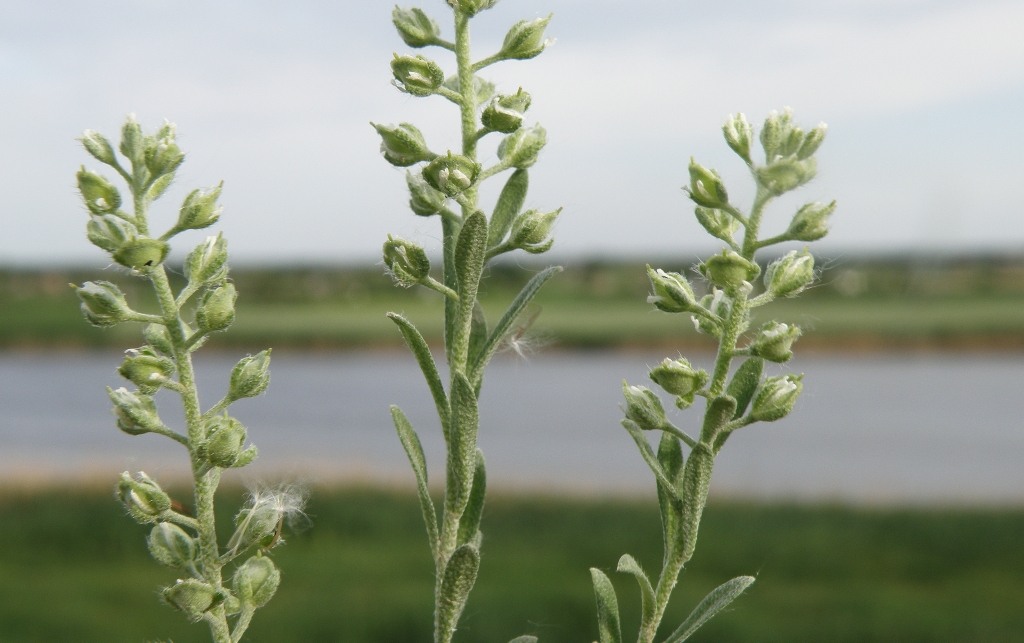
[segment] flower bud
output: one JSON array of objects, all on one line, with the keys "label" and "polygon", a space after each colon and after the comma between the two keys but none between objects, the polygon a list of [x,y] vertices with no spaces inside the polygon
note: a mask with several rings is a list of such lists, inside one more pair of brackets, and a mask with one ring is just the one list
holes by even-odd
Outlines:
[{"label": "flower bud", "polygon": [[437,64],[421,56],[401,56],[396,54],[390,65],[394,76],[393,84],[402,91],[417,96],[429,96],[444,84],[444,72]]},{"label": "flower bud", "polygon": [[186,568],[194,562],[196,553],[194,539],[178,525],[167,522],[160,522],[155,525],[147,537],[147,544],[151,555],[158,563],[175,568]]},{"label": "flower bud", "polygon": [[546,131],[542,126],[536,125],[531,128],[521,128],[504,138],[499,145],[497,152],[499,158],[506,166],[524,169],[533,165],[536,161],[539,153],[546,143]]},{"label": "flower bud", "polygon": [[171,505],[170,497],[164,492],[156,482],[140,471],[134,478],[126,471],[122,473],[116,489],[116,495],[131,516],[138,522],[142,524],[156,522],[157,518],[170,509]]},{"label": "flower bud", "polygon": [[428,46],[437,42],[440,35],[440,29],[436,22],[429,17],[419,8],[404,9],[396,6],[392,13],[392,21],[402,39],[408,46],[416,48]]},{"label": "flower bud", "polygon": [[698,164],[692,157],[689,165],[690,185],[687,190],[691,199],[698,205],[713,208],[723,208],[728,206],[728,196],[724,184],[717,173]]},{"label": "flower bud", "polygon": [[145,326],[143,330],[143,337],[148,345],[154,350],[169,356],[173,354],[173,345],[167,329],[164,325],[157,323],[150,323]]},{"label": "flower bud", "polygon": [[141,271],[161,264],[169,252],[170,247],[166,242],[156,239],[142,237],[129,241],[112,253],[114,261],[127,268]]},{"label": "flower bud", "polygon": [[243,603],[256,608],[262,607],[273,597],[280,583],[280,573],[270,558],[259,555],[255,555],[244,562],[236,571],[233,578],[233,586],[234,592]]},{"label": "flower bud", "polygon": [[790,128],[791,112],[788,108],[781,113],[775,111],[771,112],[764,122],[760,135],[760,140],[765,153],[766,162],[770,163],[779,155],[780,147],[784,144]]},{"label": "flower bud", "polygon": [[705,206],[696,206],[695,211],[696,217],[699,223],[713,236],[724,241],[730,242],[733,241],[733,236],[740,226],[740,222],[723,210],[704,207]]},{"label": "flower bud", "polygon": [[130,435],[139,435],[163,428],[163,424],[158,416],[156,407],[152,398],[147,394],[129,391],[123,387],[112,389],[108,386],[107,393],[114,406],[113,411],[117,421],[117,428]]},{"label": "flower bud", "polygon": [[627,419],[633,421],[641,430],[659,430],[668,423],[661,401],[655,393],[646,387],[631,385],[623,381],[623,393],[626,400],[625,414]]},{"label": "flower bud", "polygon": [[153,354],[151,349],[136,350],[130,348],[117,372],[123,377],[139,387],[140,392],[146,395],[154,393],[176,370],[174,362],[168,358]]},{"label": "flower bud", "polygon": [[766,289],[774,297],[793,297],[806,288],[814,280],[814,258],[806,249],[800,252],[794,250],[769,264],[764,275],[764,284]]},{"label": "flower bud", "polygon": [[232,401],[248,397],[254,397],[264,392],[268,387],[270,378],[269,369],[271,349],[267,349],[255,355],[242,358],[232,370],[227,398]]},{"label": "flower bud", "polygon": [[145,164],[154,179],[159,177],[173,173],[181,164],[184,160],[184,154],[176,143],[174,137],[174,125],[167,122],[156,137],[147,138],[144,155]]},{"label": "flower bud", "polygon": [[551,14],[544,18],[539,18],[531,21],[523,20],[512,26],[506,35],[500,54],[504,59],[529,59],[538,56],[550,42],[544,39],[544,31],[552,16]]},{"label": "flower bud", "polygon": [[119,287],[112,283],[103,281],[85,282],[81,287],[75,287],[76,293],[81,301],[81,310],[85,318],[90,324],[100,327],[107,327],[115,325],[130,318],[133,313]]},{"label": "flower bud", "polygon": [[801,330],[798,326],[772,321],[761,326],[753,340],[750,346],[750,354],[772,362],[783,363],[789,360],[793,354],[791,349],[792,345],[801,334]]},{"label": "flower bud", "polygon": [[232,282],[225,282],[220,285],[205,292],[196,311],[195,321],[200,331],[207,333],[226,330],[233,323],[235,316],[235,302],[237,298],[237,292]]},{"label": "flower bud", "polygon": [[180,579],[173,585],[162,590],[162,598],[171,606],[183,612],[192,621],[200,621],[206,612],[215,607],[225,600],[226,593],[217,591],[210,585],[197,579],[191,578],[183,580]]},{"label": "flower bud", "polygon": [[131,223],[114,214],[105,214],[107,215],[91,216],[86,228],[86,234],[89,241],[98,247],[110,253],[114,253],[121,247],[137,237],[137,228]]},{"label": "flower bud", "polygon": [[811,158],[804,160],[800,160],[793,157],[787,157],[776,160],[765,166],[756,168],[757,181],[776,196],[783,194],[805,184],[814,178],[817,170],[815,160]]},{"label": "flower bud", "polygon": [[801,207],[791,221],[786,234],[792,240],[808,242],[823,238],[828,233],[828,219],[836,208],[836,200],[828,204],[817,202],[809,203]]},{"label": "flower bud", "polygon": [[732,301],[723,290],[716,288],[711,293],[702,297],[699,302],[699,306],[711,314],[712,318],[702,315],[695,315],[692,318],[697,331],[716,337],[720,336],[722,330],[721,321],[726,319],[730,315],[732,307]]},{"label": "flower bud", "polygon": [[504,133],[512,133],[521,127],[525,114],[531,103],[531,96],[520,88],[516,94],[495,96],[484,109],[481,115],[481,121],[484,126],[491,130]]},{"label": "flower bud", "polygon": [[751,141],[753,137],[753,130],[751,125],[747,120],[744,114],[740,113],[730,116],[723,127],[723,134],[729,147],[749,165],[753,162],[750,155],[751,149]]},{"label": "flower bud", "polygon": [[680,358],[674,360],[666,358],[661,364],[650,371],[650,378],[669,394],[676,396],[676,405],[680,408],[687,408],[693,403],[696,393],[706,385],[708,378],[707,371],[694,369],[686,359]]},{"label": "flower bud", "polygon": [[[214,466],[225,468],[237,466],[240,458],[243,453],[243,445],[247,435],[245,427],[237,420],[226,415],[219,415],[207,420],[204,429],[205,438],[197,449],[198,455]],[[246,463],[254,458],[254,454]]]},{"label": "flower bud", "polygon": [[802,160],[809,158],[815,153],[822,143],[825,137],[827,130],[827,124],[821,123],[805,135],[799,148],[796,152],[796,157]]},{"label": "flower bud", "polygon": [[770,422],[777,420],[789,414],[793,407],[797,398],[802,390],[802,383],[803,375],[786,375],[766,378],[759,387],[755,393],[750,415],[753,420]]},{"label": "flower bud", "polygon": [[421,172],[415,172],[407,171],[406,178],[410,196],[409,207],[418,216],[430,216],[438,213],[443,206],[446,199],[445,194],[435,189],[429,185]]},{"label": "flower bud", "polygon": [[200,229],[205,228],[215,223],[220,217],[221,209],[216,202],[221,194],[223,181],[216,186],[208,191],[194,190],[187,195],[179,211],[179,216],[175,227],[177,230]]},{"label": "flower bud", "polygon": [[423,248],[417,244],[401,239],[396,239],[389,235],[383,246],[383,260],[388,271],[397,285],[408,288],[421,283],[429,277],[430,262]]},{"label": "flower bud", "polygon": [[424,178],[430,186],[450,197],[454,197],[472,186],[475,182],[480,172],[480,165],[465,156],[453,154],[449,151],[446,155],[437,157],[425,166],[422,172]]},{"label": "flower bud", "polygon": [[535,210],[530,210],[519,215],[513,223],[510,235],[510,241],[513,246],[532,254],[539,254],[547,251],[552,246],[553,242],[549,235],[556,219],[561,212],[561,208],[552,212],[542,213]]},{"label": "flower bud", "polygon": [[203,243],[195,247],[186,258],[184,268],[185,276],[191,284],[197,285],[225,279],[228,271],[226,264],[228,256],[226,247],[227,242],[219,232],[216,236],[207,237]]},{"label": "flower bud", "polygon": [[653,294],[647,298],[647,302],[653,304],[660,310],[673,313],[692,311],[697,305],[696,299],[691,286],[685,277],[678,273],[670,273],[660,269],[655,270],[648,265],[647,270],[648,276],[651,283]]},{"label": "flower bud", "polygon": [[79,191],[89,211],[93,214],[105,214],[115,212],[120,206],[122,201],[119,192],[109,180],[98,174],[81,167],[76,176]]},{"label": "flower bud", "polygon": [[386,161],[396,166],[405,167],[424,161],[432,159],[435,155],[430,152],[422,134],[419,129],[408,123],[402,123],[397,126],[378,125],[371,123],[382,139],[380,150]]},{"label": "flower bud", "polygon": [[734,251],[726,249],[719,254],[714,255],[700,266],[700,270],[714,285],[727,290],[739,287],[753,279],[759,274],[760,268],[754,263],[746,259]]},{"label": "flower bud", "polygon": [[133,165],[142,164],[144,157],[144,137],[140,125],[135,118],[134,114],[129,114],[122,128],[120,146],[120,151],[131,161]]},{"label": "flower bud", "polygon": [[117,166],[117,160],[113,149],[109,141],[99,133],[93,130],[86,130],[81,137],[80,141],[88,153],[101,162],[113,166]]},{"label": "flower bud", "polygon": [[498,0],[446,0],[453,9],[470,17],[481,11],[492,8],[496,4]]}]

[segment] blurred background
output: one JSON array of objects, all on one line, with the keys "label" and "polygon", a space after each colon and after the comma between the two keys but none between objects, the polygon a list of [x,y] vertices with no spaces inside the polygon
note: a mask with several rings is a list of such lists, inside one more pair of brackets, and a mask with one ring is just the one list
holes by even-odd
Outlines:
[{"label": "blurred background", "polygon": [[[483,73],[505,93],[521,86],[534,96],[527,120],[546,127],[549,142],[532,172],[527,207],[562,211],[550,254],[501,262],[487,273],[484,309],[496,316],[530,274],[554,262],[567,268],[538,297],[535,323],[495,362],[485,381],[481,438],[493,491],[484,572],[460,634],[465,641],[495,641],[531,632],[550,642],[594,639],[588,565],[610,569],[626,550],[652,569],[660,556],[653,481],[619,422],[622,379],[644,384],[648,367],[678,353],[707,366],[713,345],[684,318],[651,310],[644,265],[685,272],[717,246],[698,225],[682,189],[690,156],[722,173],[735,203],[751,200],[744,168],[720,139],[727,115],[742,110],[757,127],[770,111],[790,107],[801,126],[829,123],[816,181],[768,211],[765,232],[781,232],[802,202],[838,200],[829,237],[813,245],[821,275],[816,288],[757,313],[804,327],[794,361],[777,371],[806,373],[804,393],[790,418],[744,430],[719,457],[702,542],[674,602],[678,621],[701,595],[731,575],[758,572],[760,580],[733,610],[712,622],[698,640],[1010,641],[1023,630],[1024,526],[1024,401],[1024,228],[1014,186],[1024,170],[1022,3],[1011,1],[871,0],[690,3],[661,1],[504,0],[474,21],[474,44],[481,57],[497,49],[510,23],[555,13],[547,32],[555,41],[537,60],[500,64]],[[312,524],[279,554],[286,582],[246,640],[420,641],[429,629],[431,572],[407,464],[386,409],[400,403],[423,437],[433,477],[439,480],[444,457],[427,390],[385,311],[402,311],[439,346],[439,304],[430,294],[395,289],[383,273],[378,250],[390,232],[439,249],[437,221],[409,213],[403,173],[380,159],[373,123],[413,122],[439,148],[457,136],[452,105],[403,95],[389,85],[391,54],[408,50],[390,27],[390,3],[109,1],[81,3],[12,0],[0,30],[0,183],[5,195],[0,267],[0,641],[206,640],[203,632],[156,603],[155,590],[174,576],[147,560],[142,530],[120,515],[107,490],[121,470],[145,470],[163,482],[187,478],[183,454],[152,436],[131,438],[116,431],[103,387],[122,385],[115,371],[124,349],[141,344],[137,328],[94,329],[82,321],[70,283],[105,278],[145,302],[146,290],[83,238],[87,216],[73,185],[78,166],[100,169],[74,140],[89,128],[116,138],[126,113],[134,113],[147,132],[173,120],[188,157],[168,195],[152,208],[157,225],[170,225],[186,192],[225,180],[222,222],[240,295],[236,324],[196,356],[202,392],[215,401],[238,357],[273,346],[272,384],[268,395],[232,407],[262,451],[258,463],[227,480],[228,507],[256,480],[295,480],[313,487]],[[619,588],[627,627],[639,612],[627,577]],[[171,268],[207,233],[177,236]],[[422,4],[450,35],[444,2]],[[173,419],[170,395],[160,412]]]}]

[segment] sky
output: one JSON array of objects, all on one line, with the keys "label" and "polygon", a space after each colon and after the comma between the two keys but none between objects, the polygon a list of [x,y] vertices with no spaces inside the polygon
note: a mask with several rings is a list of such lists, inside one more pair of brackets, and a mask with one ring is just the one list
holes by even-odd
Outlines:
[{"label": "sky", "polygon": [[[564,207],[555,229],[554,257],[659,257],[715,251],[720,246],[703,232],[683,191],[690,157],[721,172],[737,205],[746,206],[753,191],[744,165],[726,148],[719,129],[729,114],[742,111],[758,127],[769,112],[789,107],[805,129],[825,121],[829,133],[818,155],[819,177],[766,214],[765,232],[779,232],[802,202],[838,200],[830,235],[818,245],[823,253],[930,251],[1024,251],[1020,186],[1024,170],[1024,2],[1015,0],[752,0],[504,0],[472,21],[475,59],[494,53],[512,22],[554,14],[546,34],[555,40],[539,58],[488,67],[482,74],[508,94],[521,86],[534,97],[526,122],[544,125],[549,140],[532,172],[526,206],[546,211]],[[418,241],[434,251],[441,235],[438,219],[417,217],[408,210],[404,173],[379,157],[379,138],[369,123],[414,123],[437,152],[456,146],[457,111],[444,98],[412,98],[391,86],[390,60],[395,52],[428,54],[450,72],[454,63],[443,49],[409,50],[391,27],[392,3],[375,1],[165,0],[8,0],[0,28],[0,188],[5,196],[0,237],[0,265],[99,264],[109,260],[83,237],[87,214],[76,193],[74,175],[80,165],[102,170],[75,141],[88,128],[115,138],[130,112],[151,132],[170,119],[188,156],[174,187],[151,209],[157,230],[170,226],[187,191],[224,181],[222,229],[236,264],[377,262],[388,233]],[[420,3],[451,38],[451,11],[442,0]],[[210,233],[202,231],[176,237],[178,257]],[[482,145],[484,165],[494,161],[496,140]],[[483,192],[487,210],[497,187]]]}]

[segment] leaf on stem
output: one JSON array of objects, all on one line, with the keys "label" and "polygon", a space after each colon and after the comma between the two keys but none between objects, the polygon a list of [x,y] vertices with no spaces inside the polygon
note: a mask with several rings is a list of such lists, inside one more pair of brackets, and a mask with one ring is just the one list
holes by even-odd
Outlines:
[{"label": "leaf on stem", "polygon": [[489,224],[487,247],[493,248],[502,242],[511,228],[513,222],[523,207],[528,187],[528,172],[524,169],[517,169],[511,175],[506,182],[499,196]]},{"label": "leaf on stem", "polygon": [[399,328],[407,344],[412,351],[421,369],[433,397],[445,436],[446,442],[448,439],[449,417],[450,413],[448,399],[444,387],[428,345],[422,335],[411,322],[400,314],[391,312],[386,314]]},{"label": "leaf on stem", "polygon": [[722,395],[709,400],[702,427],[700,441],[706,444],[713,444],[715,438],[718,434],[733,417],[736,411],[737,401],[729,395]]},{"label": "leaf on stem", "polygon": [[670,480],[654,453],[642,429],[634,422],[628,419],[624,419],[621,424],[629,433],[636,443],[642,457],[656,477],[660,491],[663,487],[676,501],[680,499],[678,491],[672,480]]},{"label": "leaf on stem", "polygon": [[629,573],[635,577],[640,588],[642,601],[642,622],[647,624],[653,616],[656,605],[654,590],[648,577],[635,559],[630,554],[624,554],[618,562],[617,571],[621,573]]},{"label": "leaf on stem", "polygon": [[456,549],[445,566],[438,598],[435,639],[439,641],[450,641],[476,579],[479,566],[479,552],[473,545],[465,544]]},{"label": "leaf on stem", "polygon": [[680,440],[667,432],[663,432],[656,457],[672,486],[667,488],[659,481],[657,487],[657,493],[662,521],[664,554],[667,562],[677,540],[682,507],[676,491],[681,486],[681,477],[684,466],[684,461]]},{"label": "leaf on stem", "polygon": [[391,406],[391,414],[402,445],[406,452],[416,479],[419,499],[424,520],[432,552],[437,552],[438,538],[438,529],[436,511],[429,493],[426,461],[420,440],[404,413],[396,406]]},{"label": "leaf on stem", "polygon": [[706,503],[713,465],[714,457],[705,445],[699,444],[690,453],[684,466],[682,486],[682,508],[679,534],[682,559],[687,562],[692,556],[694,551],[703,510]]},{"label": "leaf on stem", "polygon": [[451,405],[452,409],[450,442],[448,453],[448,501],[446,510],[461,516],[467,506],[473,490],[473,479],[477,466],[476,448],[479,419],[478,405],[474,390],[464,375],[456,373],[452,382]]},{"label": "leaf on stem", "polygon": [[472,481],[472,485],[467,506],[459,522],[457,542],[462,544],[474,542],[478,543],[478,536],[480,524],[482,519],[486,490],[486,472],[484,456],[481,450],[476,449],[476,466]]},{"label": "leaf on stem", "polygon": [[622,637],[617,599],[613,585],[605,574],[597,568],[590,569],[596,599],[599,637],[599,643],[621,643]]},{"label": "leaf on stem", "polygon": [[454,262],[459,285],[459,294],[464,306],[469,306],[476,300],[477,290],[484,263],[487,234],[487,219],[481,211],[475,211],[465,221],[459,233],[455,248]]},{"label": "leaf on stem", "polygon": [[735,399],[736,407],[732,420],[740,417],[746,410],[760,382],[763,371],[764,359],[753,357],[743,362],[734,374],[726,390],[727,395]]},{"label": "leaf on stem", "polygon": [[730,580],[711,591],[691,613],[675,632],[666,639],[665,643],[680,643],[686,640],[699,628],[738,597],[741,593],[755,581],[755,577],[747,576],[741,576]]}]

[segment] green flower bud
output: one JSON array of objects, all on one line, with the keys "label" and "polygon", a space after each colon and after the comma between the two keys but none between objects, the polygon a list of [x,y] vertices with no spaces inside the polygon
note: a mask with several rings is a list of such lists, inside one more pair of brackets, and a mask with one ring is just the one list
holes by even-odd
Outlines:
[{"label": "green flower bud", "polygon": [[235,302],[237,298],[237,292],[232,282],[225,282],[220,285],[205,292],[196,311],[195,320],[199,330],[206,333],[226,330],[233,322],[235,317]]},{"label": "green flower bud", "polygon": [[803,375],[786,375],[766,378],[758,388],[755,393],[750,415],[753,420],[769,422],[777,420],[789,414],[793,407],[797,398],[802,390],[802,383]]},{"label": "green flower bud", "polygon": [[516,94],[495,96],[484,109],[481,115],[481,122],[487,128],[494,131],[505,133],[512,133],[521,127],[525,113],[531,104],[531,96],[520,88]]},{"label": "green flower bud", "polygon": [[655,270],[648,265],[647,271],[652,287],[653,294],[647,298],[647,302],[653,304],[660,310],[671,313],[686,312],[691,311],[698,305],[692,287],[684,276],[678,273],[670,273],[660,269]]},{"label": "green flower bud", "polygon": [[676,396],[676,405],[680,408],[687,408],[693,403],[695,396],[706,384],[708,379],[708,373],[703,370],[694,369],[686,359],[680,358],[674,360],[666,358],[660,365],[651,370],[650,378],[669,394]]},{"label": "green flower bud", "polygon": [[195,189],[187,195],[179,211],[179,215],[175,230],[203,229],[213,224],[219,219],[222,209],[218,206],[217,201],[221,194],[223,181],[216,186],[206,191]]},{"label": "green flower bud", "polygon": [[371,124],[382,138],[380,150],[385,159],[394,166],[405,167],[424,161],[430,161],[435,155],[429,150],[422,134],[419,129],[408,123],[402,123],[397,126],[390,126]]},{"label": "green flower bud", "polygon": [[270,558],[258,555],[250,558],[237,569],[233,578],[233,586],[234,592],[243,603],[256,608],[264,606],[273,596],[276,592],[280,582],[280,573]]},{"label": "green flower bud", "polygon": [[783,363],[791,359],[793,354],[791,349],[792,345],[801,334],[801,330],[798,326],[772,321],[761,326],[753,340],[750,346],[750,354],[777,363]]},{"label": "green flower bud", "polygon": [[475,182],[480,172],[480,165],[465,156],[453,154],[449,151],[446,155],[437,157],[425,166],[422,172],[424,178],[430,186],[450,197],[454,197],[472,186]]},{"label": "green flower bud", "polygon": [[392,13],[392,21],[403,41],[410,47],[418,48],[431,45],[439,41],[440,31],[438,24],[424,13],[421,9],[415,8],[404,9],[396,6]]},{"label": "green flower bud", "polygon": [[760,135],[761,144],[765,152],[766,163],[769,163],[780,155],[780,148],[785,142],[791,127],[791,111],[787,109],[781,113],[774,111],[769,114],[762,127]]},{"label": "green flower bud", "polygon": [[135,118],[134,114],[129,114],[122,128],[121,134],[120,151],[135,165],[141,165],[144,159],[145,147],[144,136],[142,132],[141,127]]},{"label": "green flower bud", "polygon": [[448,4],[456,11],[471,17],[481,11],[492,8],[499,0],[447,0]]},{"label": "green flower bud", "polygon": [[760,268],[754,263],[746,259],[734,251],[726,249],[719,254],[714,255],[699,267],[701,271],[714,285],[727,290],[739,287],[753,279],[759,274]]},{"label": "green flower bud", "polygon": [[121,247],[130,241],[135,239],[138,235],[137,228],[131,223],[116,215],[106,214],[107,215],[92,216],[87,224],[86,233],[88,240],[98,247],[110,253],[114,253]]},{"label": "green flower bud", "polygon": [[[240,466],[239,461],[244,452],[243,445],[247,435],[245,427],[237,420],[225,415],[213,417],[206,422],[204,429],[205,438],[197,449],[198,454],[213,466],[225,468]],[[247,456],[246,464],[256,456],[254,452],[251,458]]]},{"label": "green flower bud", "polygon": [[661,401],[655,393],[646,387],[631,385],[623,381],[623,393],[626,400],[625,414],[627,419],[633,421],[641,430],[659,430],[668,423]]},{"label": "green flower bud", "polygon": [[174,362],[168,358],[155,355],[151,349],[144,348],[141,350],[129,349],[117,372],[123,377],[139,387],[140,392],[146,395],[154,393],[176,370]]},{"label": "green flower bud", "polygon": [[156,137],[147,137],[144,155],[145,164],[152,177],[156,178],[173,173],[181,164],[184,160],[184,154],[175,142],[175,126],[170,123],[166,123]]},{"label": "green flower bud", "polygon": [[168,356],[173,354],[173,347],[169,333],[164,325],[157,323],[150,323],[145,326],[143,330],[143,337],[147,344],[151,346],[153,350]]},{"label": "green flower bud", "polygon": [[155,404],[152,398],[147,394],[129,391],[123,387],[112,389],[108,386],[107,393],[114,406],[113,411],[117,421],[117,427],[124,432],[133,435],[139,435],[161,429],[165,427],[159,418]]},{"label": "green flower bud", "polygon": [[383,258],[386,267],[396,284],[402,287],[411,287],[421,283],[429,277],[430,263],[423,248],[417,244],[401,239],[396,239],[389,235],[383,246]]},{"label": "green flower bud", "polygon": [[101,175],[87,170],[82,166],[76,175],[78,188],[88,210],[93,214],[105,214],[115,212],[122,203],[120,194],[114,185]]},{"label": "green flower bud", "polygon": [[828,204],[817,202],[809,203],[800,208],[792,220],[785,234],[792,240],[808,242],[823,238],[828,233],[828,219],[836,208],[836,200]]},{"label": "green flower bud", "polygon": [[116,489],[116,495],[131,516],[138,522],[143,524],[156,522],[158,517],[171,508],[171,498],[164,492],[156,482],[140,471],[134,478],[126,471],[122,473]]},{"label": "green flower bud", "polygon": [[242,358],[233,369],[230,378],[229,391],[227,397],[230,401],[256,396],[262,393],[267,389],[270,379],[269,369],[271,349],[267,349],[255,355]]},{"label": "green flower bud", "polygon": [[393,84],[402,91],[417,96],[428,96],[434,93],[444,82],[444,72],[436,63],[421,56],[401,56],[396,54],[390,65],[394,76]]},{"label": "green flower bud", "polygon": [[723,290],[715,288],[712,292],[702,297],[698,304],[702,308],[711,314],[710,318],[704,315],[694,315],[692,318],[697,331],[719,338],[722,330],[721,322],[730,315],[732,307],[732,301]]},{"label": "green flower bud", "polygon": [[134,314],[129,306],[123,293],[115,284],[103,281],[86,282],[80,287],[74,287],[77,295],[81,301],[81,310],[85,318],[90,324],[100,327],[107,327],[115,325],[130,318]]},{"label": "green flower bud", "polygon": [[740,222],[723,210],[700,206],[696,206],[695,211],[696,217],[699,223],[713,236],[724,241],[731,242],[735,233],[740,228]]},{"label": "green flower bud", "polygon": [[531,128],[521,128],[504,138],[499,145],[497,152],[499,158],[506,166],[525,169],[533,165],[536,161],[540,151],[546,143],[546,131],[539,124]]},{"label": "green flower bud", "polygon": [[506,35],[500,54],[506,59],[530,59],[540,54],[550,42],[544,39],[544,31],[552,16],[550,13],[547,17],[530,21],[524,20],[513,25]]},{"label": "green flower bud", "polygon": [[216,236],[207,237],[205,241],[193,249],[186,258],[184,268],[185,276],[191,284],[197,285],[211,282],[220,281],[226,278],[228,270],[226,263],[228,256],[226,247],[227,242],[219,232]]},{"label": "green flower bud", "polygon": [[723,208],[728,206],[728,196],[724,184],[717,173],[698,164],[692,157],[689,165],[690,185],[687,191],[691,199],[698,205],[713,208]]},{"label": "green flower bud", "polygon": [[530,210],[519,215],[513,223],[510,235],[510,241],[513,246],[532,254],[539,254],[547,251],[553,244],[553,239],[548,238],[556,218],[561,213],[561,208],[552,212],[542,213],[535,210]]},{"label": "green flower bud", "polygon": [[430,216],[438,213],[443,206],[446,199],[445,194],[435,189],[428,184],[422,173],[407,171],[406,178],[410,196],[409,206],[414,213],[420,216]]},{"label": "green flower bud", "polygon": [[198,622],[203,618],[204,614],[224,601],[227,596],[225,592],[216,590],[210,585],[197,579],[191,579],[179,580],[173,585],[162,590],[162,597],[168,604],[184,613],[190,620]]},{"label": "green flower bud", "polygon": [[102,163],[113,166],[117,166],[117,160],[113,149],[109,141],[99,133],[93,130],[86,130],[80,140],[87,152]]},{"label": "green flower bud", "polygon": [[129,241],[112,253],[114,261],[127,268],[142,271],[159,265],[165,260],[170,248],[166,242],[156,239],[142,237]]},{"label": "green flower bud", "polygon": [[779,158],[768,165],[756,169],[757,181],[775,195],[781,195],[805,184],[815,177],[817,169],[815,159],[800,160],[793,157]]},{"label": "green flower bud", "polygon": [[753,129],[743,113],[730,116],[723,127],[723,133],[726,141],[730,148],[745,161],[748,165],[753,162],[750,155],[751,149],[751,142],[753,138]]},{"label": "green flower bud", "polygon": [[794,250],[769,264],[764,275],[764,284],[766,289],[774,297],[793,297],[806,288],[814,280],[814,258],[806,249],[800,252]]},{"label": "green flower bud", "polygon": [[178,525],[167,522],[160,522],[155,525],[147,537],[147,543],[151,556],[159,563],[171,567],[182,569],[187,568],[192,565],[195,560],[196,551],[194,539]]},{"label": "green flower bud", "polygon": [[797,158],[802,160],[810,158],[818,149],[824,140],[827,130],[827,124],[821,123],[805,135],[796,153]]}]

